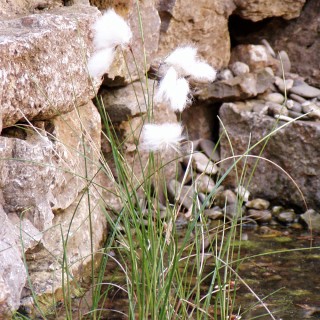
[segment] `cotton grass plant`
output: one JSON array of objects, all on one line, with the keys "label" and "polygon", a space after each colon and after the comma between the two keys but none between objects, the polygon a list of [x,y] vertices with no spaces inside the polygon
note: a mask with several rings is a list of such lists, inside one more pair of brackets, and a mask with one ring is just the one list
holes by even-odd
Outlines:
[{"label": "cotton grass plant", "polygon": [[[71,300],[68,283],[64,287],[65,319],[106,319],[110,318],[127,319],[240,319],[240,312],[235,306],[236,288],[239,283],[246,285],[237,272],[237,267],[241,260],[239,256],[240,245],[236,248],[233,244],[241,231],[241,207],[245,197],[245,170],[238,177],[239,187],[237,212],[231,221],[224,216],[223,220],[212,223],[204,215],[205,208],[212,200],[228,173],[237,167],[238,162],[244,159],[255,146],[249,147],[244,155],[233,158],[234,162],[226,173],[216,178],[216,184],[200,203],[196,178],[191,165],[193,150],[192,143],[187,141],[187,136],[181,123],[170,123],[158,124],[152,115],[159,104],[163,104],[179,114],[190,105],[192,100],[189,80],[206,81],[215,81],[216,71],[197,56],[197,49],[193,46],[183,46],[178,48],[165,58],[161,66],[161,78],[153,97],[153,88],[146,89],[149,95],[145,101],[147,112],[143,125],[140,129],[140,137],[136,152],[141,174],[137,175],[128,162],[123,148],[124,142],[119,139],[116,129],[109,118],[101,100],[97,95],[96,102],[99,109],[105,129],[104,138],[110,145],[110,154],[100,156],[100,170],[112,181],[112,188],[104,190],[113,194],[120,202],[120,209],[111,207],[109,203],[104,203],[103,192],[101,198],[108,223],[108,238],[100,252],[92,252],[92,259],[99,255],[100,268],[96,269],[94,259],[91,265],[91,278],[90,283],[91,299],[82,298],[80,307]],[[132,33],[127,23],[112,10],[108,10],[93,26],[95,52],[88,62],[89,75],[94,78],[103,76],[109,70],[115,55],[115,50],[118,45],[124,50],[130,44]],[[192,177],[193,198],[188,220],[182,231],[179,221],[186,213],[178,202],[170,197],[167,189],[166,169],[186,155],[191,156],[185,174],[180,178],[177,170],[173,178],[180,179],[183,188],[188,176]],[[73,279],[66,254],[63,259],[62,270],[68,279]],[[124,309],[118,309],[113,301],[118,296],[127,298],[127,304]],[[174,157],[163,161],[161,155],[174,151]],[[263,143],[281,128],[277,128],[259,143]],[[111,275],[108,268],[111,262],[116,265],[115,270]],[[100,189],[91,178],[83,177],[91,184]],[[149,83],[147,79],[140,78],[141,82]],[[83,157],[88,161],[85,149]],[[270,311],[266,308],[270,317],[274,319]],[[182,149],[182,144],[190,146]],[[108,166],[112,162],[113,171]],[[90,227],[94,229],[94,220]],[[258,299],[260,303],[266,307],[264,303]],[[77,312],[72,312],[76,306]],[[136,135],[133,129],[132,135]]]}]

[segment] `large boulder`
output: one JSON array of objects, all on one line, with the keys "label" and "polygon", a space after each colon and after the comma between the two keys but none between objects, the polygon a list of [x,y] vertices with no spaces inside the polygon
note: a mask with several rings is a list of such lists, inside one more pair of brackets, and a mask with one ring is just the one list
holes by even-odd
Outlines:
[{"label": "large boulder", "polygon": [[[254,172],[249,188],[252,197],[258,197],[297,206],[305,210],[304,197],[308,206],[315,209],[320,209],[320,182],[318,178],[320,174],[319,156],[320,126],[320,122],[304,121],[296,121],[286,126],[261,143],[248,153],[251,155],[260,155],[268,160],[260,159],[256,168],[255,165],[257,158],[244,157],[237,165],[238,171],[231,170],[224,182],[227,185],[235,186],[239,183],[236,176],[240,177],[245,165],[246,181],[249,181],[253,168]],[[244,155],[248,147],[252,146],[286,122],[278,121],[270,116],[248,111],[243,111],[232,103],[224,103],[220,110],[220,117],[227,134],[221,128],[221,154],[222,162],[221,167],[225,173],[235,160],[223,160],[233,155]],[[240,183],[245,185],[244,180]],[[299,187],[303,195],[299,192]]]},{"label": "large boulder", "polygon": [[87,6],[73,6],[55,9],[41,14],[36,14],[13,19],[0,20],[0,66],[1,122],[4,128],[10,126],[21,120],[46,119],[71,111],[75,105],[83,105],[94,96],[94,91],[88,76],[86,65],[86,60],[89,56],[91,40],[90,26],[100,14],[97,9]]},{"label": "large boulder", "polygon": [[228,64],[230,56],[230,43],[228,27],[228,17],[235,8],[233,1],[228,0],[226,1],[213,0],[209,1],[205,0],[196,1],[188,0],[158,0],[158,8],[161,19],[161,28],[159,57],[163,58],[179,45],[183,45],[191,43],[195,43],[198,49],[199,54],[203,58],[210,64],[217,68],[220,68]]}]

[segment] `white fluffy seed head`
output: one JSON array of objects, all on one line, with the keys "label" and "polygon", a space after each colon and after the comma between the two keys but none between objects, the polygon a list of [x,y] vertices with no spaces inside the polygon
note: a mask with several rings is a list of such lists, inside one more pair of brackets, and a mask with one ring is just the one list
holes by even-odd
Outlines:
[{"label": "white fluffy seed head", "polygon": [[108,49],[103,49],[96,52],[91,56],[88,62],[88,71],[90,76],[94,78],[103,76],[104,74],[108,72],[111,65],[113,61],[115,53],[113,48],[106,48]]},{"label": "white fluffy seed head", "polygon": [[191,46],[185,46],[183,47],[179,47],[172,52],[165,60],[164,62],[169,65],[175,68],[179,75],[184,77],[189,76],[193,78],[198,81],[214,81],[216,78],[216,70],[208,64],[204,62],[199,60],[197,56],[197,49]]},{"label": "white fluffy seed head", "polygon": [[177,73],[173,67],[170,67],[164,77],[161,81],[157,92],[155,96],[155,102],[161,102],[168,103],[172,110],[182,112],[190,102],[189,95],[190,91],[189,84],[187,80],[183,78],[178,78]]},{"label": "white fluffy seed head", "polygon": [[183,138],[182,134],[183,128],[180,123],[165,123],[163,124],[145,124],[142,129],[141,137],[142,141],[139,147],[143,150],[156,152],[157,151],[167,150],[168,148],[172,148],[175,150],[179,149],[179,144]]},{"label": "white fluffy seed head", "polygon": [[184,47],[179,47],[172,52],[165,60],[164,62],[176,68],[180,75],[182,76],[187,76],[189,72],[190,67],[195,63],[197,56],[197,48],[190,46],[182,46]]},{"label": "white fluffy seed head", "polygon": [[92,28],[94,33],[94,45],[97,50],[107,48],[113,48],[118,45],[123,46],[129,44],[132,37],[132,33],[130,28],[126,21],[120,16],[112,9],[108,9],[100,18],[97,19]]}]

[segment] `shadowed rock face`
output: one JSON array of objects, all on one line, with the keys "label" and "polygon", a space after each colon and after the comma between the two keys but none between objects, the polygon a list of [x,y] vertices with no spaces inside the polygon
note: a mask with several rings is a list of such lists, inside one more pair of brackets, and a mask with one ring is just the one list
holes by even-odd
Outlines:
[{"label": "shadowed rock face", "polygon": [[[320,183],[319,179],[320,171],[319,160],[320,123],[308,121],[297,121],[282,129],[272,136],[262,154],[263,157],[270,161],[260,160],[249,187],[250,191],[254,197],[263,197],[272,200],[282,201],[284,203],[298,206],[305,210],[305,204],[299,190],[289,176],[289,174],[301,190],[306,200],[308,206],[316,209],[320,209]],[[275,119],[269,116],[246,111],[240,111],[235,104],[223,104],[220,110],[220,117],[227,131],[233,147],[233,151],[236,156],[242,154],[246,151],[250,141],[251,146],[267,135],[273,129],[285,123],[280,121],[277,126]],[[223,159],[232,155],[226,136],[223,134],[221,144],[221,158]],[[254,166],[256,159],[248,158],[238,163],[238,174],[240,174],[245,160],[248,166],[247,175],[248,178]],[[226,180],[226,184],[235,186],[237,184],[235,170],[231,170]],[[249,153],[258,156],[264,143],[262,143]],[[221,165],[223,170],[226,171],[233,161],[223,161]],[[282,170],[276,166],[281,166]]]}]

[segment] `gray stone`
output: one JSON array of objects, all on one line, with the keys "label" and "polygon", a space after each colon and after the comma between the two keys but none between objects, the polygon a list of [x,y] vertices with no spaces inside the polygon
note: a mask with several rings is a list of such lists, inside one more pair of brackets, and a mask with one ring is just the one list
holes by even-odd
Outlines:
[{"label": "gray stone", "polygon": [[230,69],[225,69],[221,70],[218,74],[217,77],[218,80],[229,80],[233,78],[233,75]]},{"label": "gray stone", "polygon": [[[279,130],[271,136],[263,152],[263,157],[272,162],[261,159],[256,168],[249,187],[252,197],[259,197],[270,200],[275,200],[279,203],[294,205],[304,208],[306,202],[310,208],[320,208],[320,182],[318,178],[320,174],[320,168],[318,159],[320,155],[320,122],[295,121]],[[273,130],[279,127],[274,118],[253,113],[239,112],[234,106],[224,103],[220,109],[220,115],[232,144],[234,154],[240,155],[245,153],[250,142],[251,147]],[[231,156],[229,141],[222,134],[220,146],[222,159]],[[234,168],[225,179],[224,184],[236,186],[237,182]],[[246,174],[250,175],[257,159],[248,157],[246,161]],[[221,162],[220,167],[223,174],[233,164],[233,160]],[[260,154],[263,142],[251,151],[252,156]],[[243,171],[244,161],[239,161],[238,166],[238,175]],[[286,173],[290,175],[292,179]]]},{"label": "gray stone", "polygon": [[268,210],[263,210],[249,209],[247,212],[247,216],[261,223],[266,223],[272,220],[272,215],[270,211]]},{"label": "gray stone", "polygon": [[239,185],[235,190],[235,191],[238,195],[240,200],[243,200],[241,201],[247,202],[249,200],[250,194],[249,190],[248,190],[243,186]]},{"label": "gray stone", "polygon": [[225,216],[224,215],[222,211],[221,208],[217,207],[215,207],[213,208],[204,210],[203,215],[208,218],[214,220],[221,219]]},{"label": "gray stone", "polygon": [[196,189],[199,192],[201,192],[205,194],[211,193],[214,189],[215,187],[215,183],[213,179],[208,176],[204,174],[200,174],[202,175],[198,175],[195,181]]},{"label": "gray stone", "polygon": [[268,114],[272,116],[278,115],[282,115],[286,116],[288,115],[288,111],[286,107],[283,105],[273,102],[267,102],[266,104],[268,107]]},{"label": "gray stone", "polygon": [[310,99],[310,98],[314,98],[320,95],[320,89],[314,88],[316,87],[311,86],[306,83],[301,84],[296,86],[294,86],[290,89],[290,93],[291,93]]},{"label": "gray stone", "polygon": [[215,201],[214,199],[215,204],[221,208],[224,208],[225,206],[226,205],[235,203],[237,201],[237,197],[235,193],[233,191],[229,190],[224,190],[226,191],[218,192],[215,196]]},{"label": "gray stone", "polygon": [[264,95],[264,99],[271,102],[276,103],[281,105],[284,101],[284,96],[282,94],[278,93],[274,92],[276,93],[269,93]]},{"label": "gray stone", "polygon": [[230,67],[231,70],[235,76],[237,76],[247,73],[251,72],[250,71],[250,69],[248,65],[242,62],[238,61],[235,61]]},{"label": "gray stone", "polygon": [[219,152],[218,147],[212,140],[206,139],[200,139],[199,144],[200,148],[204,153],[207,157],[213,161],[220,161],[220,156]]},{"label": "gray stone", "polygon": [[288,55],[286,51],[282,50],[279,52],[280,68],[280,74],[285,73],[289,73],[291,70],[291,63]]},{"label": "gray stone", "polygon": [[112,122],[117,122],[126,121],[134,116],[138,116],[143,114],[147,111],[149,102],[148,98],[148,94],[150,95],[153,93],[148,91],[149,90],[153,90],[157,84],[152,80],[148,80],[148,89],[147,91],[146,88],[145,82],[134,82],[127,86],[114,89],[101,89],[101,95],[103,102],[103,104]]},{"label": "gray stone", "polygon": [[283,93],[288,92],[293,86],[294,81],[291,79],[285,79],[285,80],[279,77],[275,77],[275,83],[279,90]]},{"label": "gray stone", "polygon": [[194,95],[198,100],[203,101],[221,102],[222,101],[232,101],[243,100],[257,96],[259,94],[263,93],[270,87],[274,80],[272,76],[265,70],[263,70],[256,73],[250,73],[244,74],[240,76],[235,77],[229,80],[217,81],[211,84],[208,84],[197,87]]},{"label": "gray stone", "polygon": [[307,100],[303,98],[298,95],[291,93],[290,92],[289,96],[291,99],[299,103],[303,103]]},{"label": "gray stone", "polygon": [[[214,175],[218,172],[218,168],[217,165],[212,162],[205,154],[197,152],[196,152],[191,155],[192,159],[192,164],[195,169],[199,172],[201,173],[205,173],[209,175]],[[189,156],[188,156],[183,159],[184,164],[187,165],[189,161]]]},{"label": "gray stone", "polygon": [[319,107],[315,104],[311,102],[307,101],[306,102],[302,104],[302,109],[303,113],[308,113],[307,116],[308,117],[315,120],[320,119],[320,107]]},{"label": "gray stone", "polygon": [[264,199],[258,198],[254,199],[252,199],[252,200],[246,203],[246,207],[258,210],[265,210],[269,208],[270,204],[270,202]]},{"label": "gray stone", "polygon": [[294,222],[295,218],[296,218],[296,214],[295,214],[294,210],[285,210],[281,212],[277,215],[277,220],[283,223],[287,223],[286,224]]},{"label": "gray stone", "polygon": [[320,232],[320,214],[314,210],[312,209],[310,209],[300,216],[303,221],[307,224],[310,231]]}]

